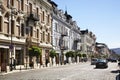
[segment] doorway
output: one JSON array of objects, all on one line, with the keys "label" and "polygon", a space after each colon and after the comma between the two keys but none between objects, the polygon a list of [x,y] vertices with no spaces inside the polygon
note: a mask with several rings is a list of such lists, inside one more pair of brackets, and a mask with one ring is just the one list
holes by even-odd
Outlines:
[{"label": "doorway", "polygon": [[7,72],[7,61],[6,56],[7,56],[5,52],[5,49],[4,48],[0,48],[0,60],[1,72]]}]

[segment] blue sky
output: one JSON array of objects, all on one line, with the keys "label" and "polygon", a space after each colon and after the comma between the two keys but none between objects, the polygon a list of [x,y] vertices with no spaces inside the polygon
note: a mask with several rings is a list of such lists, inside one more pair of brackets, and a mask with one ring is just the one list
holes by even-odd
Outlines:
[{"label": "blue sky", "polygon": [[93,32],[96,35],[97,39],[96,41],[101,43],[105,43],[107,44],[109,48],[115,48],[120,47],[120,35],[119,37],[120,33],[120,0],[52,0],[58,5],[58,9],[62,9],[64,12],[67,8],[67,12],[73,17],[73,20],[75,20],[80,28],[82,29],[80,30],[88,29],[88,30]]}]

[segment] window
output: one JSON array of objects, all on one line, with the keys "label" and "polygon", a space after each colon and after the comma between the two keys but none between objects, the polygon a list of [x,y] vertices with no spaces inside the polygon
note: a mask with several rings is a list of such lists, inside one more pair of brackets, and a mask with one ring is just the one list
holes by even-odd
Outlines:
[{"label": "window", "polygon": [[50,22],[50,15],[48,15],[47,20],[48,25]]},{"label": "window", "polygon": [[24,0],[21,0],[21,9],[23,12],[24,8]]},{"label": "window", "polygon": [[14,20],[11,20],[11,33],[14,34]]},{"label": "window", "polygon": [[18,35],[21,36],[21,29],[19,25],[18,28]]},{"label": "window", "polygon": [[39,30],[37,28],[37,38],[39,38]]},{"label": "window", "polygon": [[30,27],[30,35],[33,36],[33,27]]},{"label": "window", "polygon": [[24,24],[21,24],[21,36],[24,36]]},{"label": "window", "polygon": [[38,17],[39,12],[39,8],[36,8],[37,13],[36,11]]},{"label": "window", "polygon": [[57,31],[57,23],[55,23],[55,31]]},{"label": "window", "polygon": [[19,12],[20,8],[20,1],[18,0],[18,8],[17,8]]},{"label": "window", "polygon": [[26,34],[29,34],[29,30],[30,29],[26,28]]},{"label": "window", "polygon": [[13,7],[14,5],[14,0],[9,0],[12,2],[10,2]]},{"label": "window", "polygon": [[42,21],[46,20],[44,18],[45,14],[44,10],[42,16]]},{"label": "window", "polygon": [[43,41],[45,41],[45,32],[43,32],[43,36],[41,37],[43,37]]},{"label": "window", "polygon": [[55,40],[55,44],[53,45],[58,46],[57,41],[58,43],[58,39],[56,37]]},{"label": "window", "polygon": [[46,34],[46,38],[45,36],[46,39],[46,42],[48,42],[48,34]]},{"label": "window", "polygon": [[33,34],[34,38],[37,38],[37,31],[35,30],[33,30]]},{"label": "window", "polygon": [[41,43],[43,39],[42,35],[43,36],[42,32],[40,35],[40,39]]},{"label": "window", "polygon": [[5,22],[4,23],[4,32],[7,34],[9,34],[9,23]]},{"label": "window", "polygon": [[0,32],[2,32],[2,17],[0,15]]},{"label": "window", "polygon": [[29,3],[29,8],[31,14],[32,12],[32,5],[33,4]]},{"label": "window", "polygon": [[19,27],[17,24],[16,29],[15,35],[20,36],[20,25]]},{"label": "window", "polygon": [[48,33],[48,40],[49,44],[50,42],[51,37],[50,39],[50,33]]}]

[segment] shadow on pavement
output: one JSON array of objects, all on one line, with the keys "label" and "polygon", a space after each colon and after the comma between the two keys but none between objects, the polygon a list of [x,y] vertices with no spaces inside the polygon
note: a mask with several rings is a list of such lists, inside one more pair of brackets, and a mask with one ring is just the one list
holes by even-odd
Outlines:
[{"label": "shadow on pavement", "polygon": [[116,80],[120,80],[120,75],[119,73],[116,77]]},{"label": "shadow on pavement", "polygon": [[111,71],[111,73],[119,73],[120,71],[120,70],[115,70]]},{"label": "shadow on pavement", "polygon": [[117,75],[116,76],[116,80],[120,80],[120,70],[114,70],[110,72],[112,73],[119,74]]},{"label": "shadow on pavement", "polygon": [[94,69],[106,69],[108,68],[100,67],[98,68],[94,67]]}]

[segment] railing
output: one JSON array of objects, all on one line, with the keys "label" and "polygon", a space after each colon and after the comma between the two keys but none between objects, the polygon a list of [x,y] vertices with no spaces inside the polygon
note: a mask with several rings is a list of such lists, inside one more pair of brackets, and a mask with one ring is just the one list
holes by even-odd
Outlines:
[{"label": "railing", "polygon": [[82,39],[77,38],[73,41],[78,42],[82,41],[80,40]]},{"label": "railing", "polygon": [[61,32],[61,36],[68,36],[68,33],[67,32],[63,32],[62,34]]},{"label": "railing", "polygon": [[68,48],[68,46],[61,46],[61,50],[67,50]]},{"label": "railing", "polygon": [[29,12],[27,13],[28,15],[28,19],[34,20],[35,21],[39,21],[39,15],[37,13],[33,12]]}]

